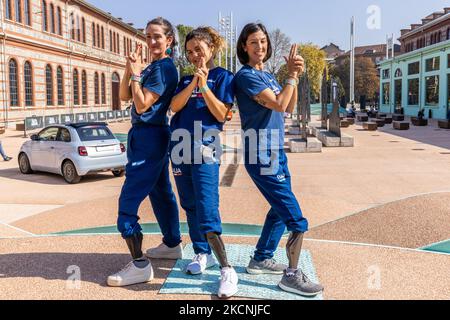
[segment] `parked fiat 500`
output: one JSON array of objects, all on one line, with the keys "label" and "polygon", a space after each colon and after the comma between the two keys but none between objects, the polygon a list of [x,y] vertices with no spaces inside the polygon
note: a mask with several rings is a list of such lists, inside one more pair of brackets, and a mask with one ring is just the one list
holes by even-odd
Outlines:
[{"label": "parked fiat 500", "polygon": [[30,174],[36,171],[43,171],[62,175],[67,183],[73,184],[78,183],[83,176],[93,173],[111,171],[116,177],[120,177],[124,175],[127,159],[125,146],[115,137],[109,129],[106,123],[78,123],[76,124],[54,125],[46,127],[37,134],[31,136],[31,140],[25,142],[21,147],[18,159],[20,171],[24,174]]}]

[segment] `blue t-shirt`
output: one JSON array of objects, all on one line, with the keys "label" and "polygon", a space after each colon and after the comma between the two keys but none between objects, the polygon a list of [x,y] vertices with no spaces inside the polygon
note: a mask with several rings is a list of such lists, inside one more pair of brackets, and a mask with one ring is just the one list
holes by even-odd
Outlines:
[{"label": "blue t-shirt", "polygon": [[168,124],[167,112],[178,83],[178,72],[171,58],[166,58],[155,61],[142,71],[141,76],[141,83],[142,87],[161,96],[144,114],[138,114],[134,104],[131,109],[132,124],[145,123],[160,126],[167,126]]},{"label": "blue t-shirt", "polygon": [[[218,121],[209,110],[205,100],[197,87],[193,92],[186,105],[182,110],[174,115],[171,121],[171,130],[173,131],[177,129],[186,129],[194,136],[194,122],[202,121],[202,134],[206,131],[212,129],[222,131],[223,129],[223,123]],[[220,67],[215,68],[210,70],[208,77],[207,84],[214,94],[216,98],[226,104],[233,104],[234,100],[234,93],[232,84],[233,78],[233,74],[225,69]],[[193,81],[193,75],[182,77],[179,83],[175,95],[184,90]]]},{"label": "blue t-shirt", "polygon": [[[241,119],[241,123],[244,133],[253,128],[258,136],[258,143],[257,147],[251,144],[249,140],[245,143],[245,152],[252,152],[274,148],[281,151],[284,147],[284,113],[275,111],[267,108],[257,103],[253,97],[259,94],[263,91],[269,88],[278,96],[281,92],[282,88],[273,75],[267,72],[257,70],[245,64],[234,77],[234,88]],[[267,134],[263,131],[267,129]]]}]

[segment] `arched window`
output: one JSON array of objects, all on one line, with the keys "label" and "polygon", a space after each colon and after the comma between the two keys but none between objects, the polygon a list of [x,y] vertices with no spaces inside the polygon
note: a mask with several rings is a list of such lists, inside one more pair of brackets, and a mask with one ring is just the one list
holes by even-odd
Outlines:
[{"label": "arched window", "polygon": [[95,27],[95,23],[92,23],[92,44],[94,48],[96,45],[96,34]]},{"label": "arched window", "polygon": [[99,76],[97,72],[96,71],[94,78],[94,83],[95,99],[95,104],[100,104],[99,91]]},{"label": "arched window", "polygon": [[447,30],[447,40],[450,40],[450,27],[448,27]]},{"label": "arched window", "polygon": [[96,45],[99,49],[100,47],[100,41],[101,43],[100,34],[100,28],[98,24],[97,26],[97,45]]},{"label": "arched window", "polygon": [[105,75],[106,74],[102,73],[101,82],[102,98],[102,104],[106,104],[106,82]]},{"label": "arched window", "polygon": [[86,43],[86,26],[85,19],[83,16],[82,21],[82,26],[81,24],[82,30],[81,29],[82,34],[82,42],[85,43]]},{"label": "arched window", "polygon": [[88,104],[87,87],[87,78],[86,71],[83,70],[82,73],[82,103],[83,105],[87,105]]},{"label": "arched window", "polygon": [[124,56],[127,56],[127,50],[126,39],[124,35],[123,39],[124,49]]},{"label": "arched window", "polygon": [[71,39],[74,40],[76,39],[75,28],[75,19],[73,11],[71,14],[70,12],[70,23],[71,35]]},{"label": "arched window", "polygon": [[33,106],[33,84],[32,67],[31,63],[27,61],[24,65],[24,79],[25,99],[25,106]]},{"label": "arched window", "polygon": [[113,52],[113,41],[112,32],[111,29],[109,34],[110,42],[110,51]]},{"label": "arched window", "polygon": [[15,18],[16,22],[21,23],[22,23],[22,0],[15,0]]},{"label": "arched window", "polygon": [[57,70],[57,85],[58,101],[58,105],[60,106],[64,105],[64,84],[63,71],[62,67],[58,67]]},{"label": "arched window", "polygon": [[400,68],[398,68],[395,73],[395,77],[402,77],[402,72]]},{"label": "arched window", "polygon": [[12,11],[11,0],[5,0],[5,15],[6,19],[12,20]]},{"label": "arched window", "polygon": [[31,26],[31,13],[30,0],[25,0],[24,3],[24,20],[26,25]]},{"label": "arched window", "polygon": [[18,87],[18,66],[16,60],[12,59],[9,62],[9,87],[10,101],[10,105],[11,107],[15,107],[19,106]]},{"label": "arched window", "polygon": [[59,6],[57,9],[56,22],[57,34],[61,36],[62,36],[62,22],[61,9]]},{"label": "arched window", "polygon": [[105,48],[104,33],[104,29],[102,25],[101,30],[101,46],[103,50]]},{"label": "arched window", "polygon": [[120,36],[121,35],[117,34],[117,53],[120,54]]},{"label": "arched window", "polygon": [[43,29],[44,31],[48,31],[48,19],[47,4],[45,0],[43,0],[42,3],[42,19]]},{"label": "arched window", "polygon": [[79,16],[76,16],[76,27],[77,41],[81,42],[81,33],[80,20]]},{"label": "arched window", "polygon": [[79,77],[78,70],[76,69],[74,69],[73,74],[73,89],[74,101],[74,105],[78,105],[80,104],[79,89]]},{"label": "arched window", "polygon": [[115,53],[117,52],[116,45],[116,34],[117,33],[113,32],[113,52]]},{"label": "arched window", "polygon": [[52,2],[50,5],[49,22],[49,26],[50,32],[55,33],[56,33],[55,22],[55,17],[54,6]]},{"label": "arched window", "polygon": [[52,69],[50,65],[47,65],[46,68],[46,96],[47,106],[52,106],[54,105],[53,92],[53,76]]}]

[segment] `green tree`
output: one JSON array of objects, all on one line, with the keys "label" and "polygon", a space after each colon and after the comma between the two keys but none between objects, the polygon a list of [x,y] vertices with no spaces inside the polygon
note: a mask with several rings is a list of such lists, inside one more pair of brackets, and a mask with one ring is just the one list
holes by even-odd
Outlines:
[{"label": "green tree", "polygon": [[185,40],[188,33],[192,31],[194,27],[182,25],[181,24],[176,26],[178,32],[179,40],[179,56],[175,62],[176,66],[179,68],[181,77],[192,74],[194,73],[195,67],[189,63],[186,57],[185,50]]},{"label": "green tree", "polygon": [[[299,44],[299,53],[304,59],[308,74],[308,79],[310,84],[311,92],[311,96],[313,100],[317,100],[320,97],[321,85],[323,74],[323,70],[326,66],[326,60],[325,62],[326,54],[317,46],[310,43],[306,44]],[[281,85],[285,82],[288,76],[287,67],[285,63],[279,70],[276,75],[277,80]]]},{"label": "green tree", "polygon": [[320,97],[321,83],[323,75],[323,71],[326,66],[326,56],[325,52],[321,50],[318,46],[314,45],[311,42],[306,44],[299,44],[299,54],[304,58],[306,67],[308,72],[308,77],[310,85],[311,91],[311,96],[316,98]]},{"label": "green tree", "polygon": [[356,58],[355,65],[355,94],[358,99],[362,95],[364,95],[370,100],[374,99],[379,91],[379,80],[377,68],[372,59],[366,57]]},{"label": "green tree", "polygon": [[[376,66],[370,58],[364,57],[357,57],[355,61],[355,100],[358,101],[361,95],[365,95],[368,100],[374,99],[379,93],[379,81],[378,72]],[[345,58],[342,64],[338,66],[333,66],[330,70],[330,75],[339,78],[344,88],[347,99],[350,97],[349,90],[350,92],[350,58]]]}]

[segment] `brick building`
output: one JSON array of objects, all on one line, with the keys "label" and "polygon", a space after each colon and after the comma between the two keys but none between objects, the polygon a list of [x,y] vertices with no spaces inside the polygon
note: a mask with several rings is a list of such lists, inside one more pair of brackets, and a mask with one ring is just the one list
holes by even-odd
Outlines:
[{"label": "brick building", "polygon": [[[386,54],[387,44],[378,44],[376,45],[371,45],[355,47],[355,59],[362,57],[370,58],[373,62],[375,66],[382,61],[386,59]],[[335,60],[337,65],[340,65],[344,63],[345,59],[350,59],[350,51],[343,54],[338,56]],[[400,45],[394,43],[394,52],[397,56],[400,52]]]},{"label": "brick building", "polygon": [[401,43],[401,49],[402,53],[407,53],[445,41],[450,39],[450,7],[445,7],[443,11],[435,12],[422,19],[422,23],[418,24],[411,24],[410,28],[401,30],[401,36],[399,40]]},{"label": "brick building", "polygon": [[143,64],[148,60],[149,52],[145,42],[145,35],[142,30],[135,29],[132,25],[124,22],[82,0],[0,0],[0,123],[5,123],[9,126],[22,121],[26,117],[34,115],[40,116],[84,112],[119,110],[126,106],[119,100],[119,88],[126,62],[126,57],[135,47],[138,42],[144,46]]}]

